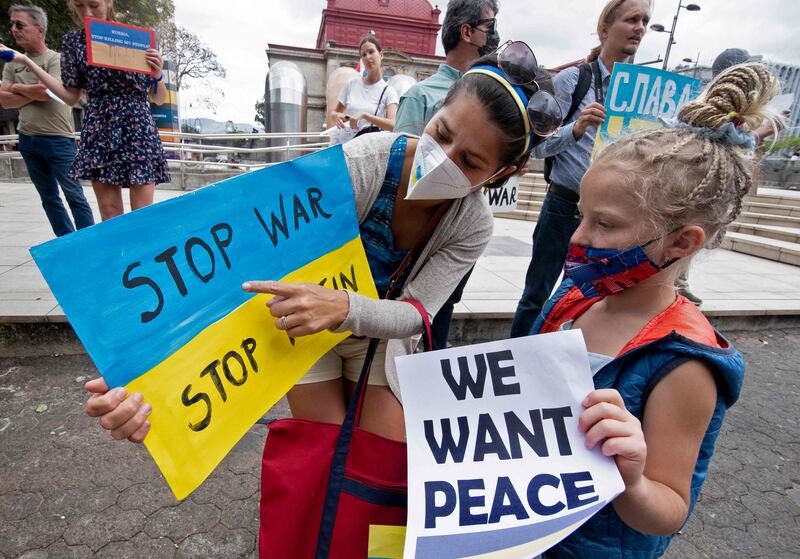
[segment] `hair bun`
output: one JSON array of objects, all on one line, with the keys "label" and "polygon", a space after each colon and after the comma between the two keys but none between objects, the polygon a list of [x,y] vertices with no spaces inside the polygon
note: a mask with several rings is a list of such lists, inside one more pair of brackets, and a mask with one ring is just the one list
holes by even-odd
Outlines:
[{"label": "hair bun", "polygon": [[730,121],[736,127],[751,131],[757,128],[764,120],[774,117],[766,107],[779,90],[779,82],[762,63],[750,63],[729,68],[714,79],[700,98],[687,104],[679,113],[678,119],[687,124],[703,128],[718,129]]}]

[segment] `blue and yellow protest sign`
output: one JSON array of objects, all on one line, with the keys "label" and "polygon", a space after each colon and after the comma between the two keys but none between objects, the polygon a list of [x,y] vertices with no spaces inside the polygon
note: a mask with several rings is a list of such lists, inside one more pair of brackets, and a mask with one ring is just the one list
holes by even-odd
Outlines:
[{"label": "blue and yellow protest sign", "polygon": [[377,296],[359,234],[351,183],[341,147],[336,147],[245,175],[112,219],[33,248],[31,253],[81,341],[110,387],[125,386],[129,393],[140,392],[152,406],[151,429],[144,442],[177,498],[183,499],[201,483],[247,430],[283,396],[321,355],[347,336],[326,331],[291,342],[285,332],[277,330],[266,306],[267,295],[245,293],[241,288],[243,281],[259,279],[317,283],[334,288],[346,288],[371,297]]},{"label": "blue and yellow protest sign", "polygon": [[625,487],[612,457],[605,457],[599,447],[588,450],[578,424],[584,398],[594,388],[585,345],[580,331],[572,330],[400,357],[396,360],[405,416],[408,451],[408,519],[404,557],[420,559],[518,559],[534,557],[558,543],[621,493]]},{"label": "blue and yellow protest sign", "polygon": [[87,63],[90,65],[154,75],[155,71],[146,61],[145,55],[147,50],[155,48],[155,33],[153,29],[138,27],[105,20],[86,17],[85,22],[85,30],[87,49]]},{"label": "blue and yellow protest sign", "polygon": [[675,118],[682,107],[699,94],[701,82],[697,79],[663,70],[628,64],[615,63],[605,101],[606,119],[598,130],[592,157],[608,142],[623,135],[641,130],[661,127],[659,118],[670,119]]}]

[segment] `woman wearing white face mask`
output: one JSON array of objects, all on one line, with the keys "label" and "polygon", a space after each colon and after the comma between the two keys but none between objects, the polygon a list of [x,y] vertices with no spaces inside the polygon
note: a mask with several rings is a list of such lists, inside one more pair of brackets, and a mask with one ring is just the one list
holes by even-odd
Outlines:
[{"label": "woman wearing white face mask", "polygon": [[[363,244],[378,291],[383,297],[394,274],[404,288],[396,300],[374,300],[352,292],[325,288],[318,285],[254,281],[244,284],[245,291],[275,294],[268,305],[277,327],[295,338],[324,330],[349,331],[354,334],[321,358],[287,395],[294,417],[329,423],[341,423],[371,338],[382,339],[374,359],[360,427],[394,440],[404,440],[404,426],[393,357],[413,351],[413,338],[424,331],[421,313],[405,300],[418,300],[431,318],[482,253],[492,234],[492,217],[480,189],[482,185],[497,186],[524,167],[534,145],[551,133],[561,120],[556,100],[542,88],[553,90],[548,76],[539,75],[532,51],[523,43],[507,43],[499,51],[483,58],[453,86],[438,114],[430,121],[421,139],[388,133],[370,134],[347,143],[344,149],[352,182]],[[106,417],[103,423],[116,437],[141,442],[147,431],[146,415],[132,397],[121,404],[108,396],[93,397],[86,408],[90,415]],[[101,379],[87,387],[94,392],[106,392]],[[405,273],[395,273],[406,262]]]}]

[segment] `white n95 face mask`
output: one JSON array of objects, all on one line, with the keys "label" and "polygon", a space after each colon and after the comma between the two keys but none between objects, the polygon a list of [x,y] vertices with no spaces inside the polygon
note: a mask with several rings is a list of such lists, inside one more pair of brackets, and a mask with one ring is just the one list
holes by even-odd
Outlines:
[{"label": "white n95 face mask", "polygon": [[448,157],[443,149],[429,134],[423,133],[418,142],[414,157],[406,196],[406,200],[454,199],[466,196],[500,173],[502,169],[477,185],[472,185],[469,179],[457,165]]}]

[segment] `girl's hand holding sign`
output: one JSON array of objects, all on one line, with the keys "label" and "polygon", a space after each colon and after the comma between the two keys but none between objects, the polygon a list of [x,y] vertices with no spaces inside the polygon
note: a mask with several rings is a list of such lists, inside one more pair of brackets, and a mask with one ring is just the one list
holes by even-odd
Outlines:
[{"label": "girl's hand holding sign", "polygon": [[613,456],[627,489],[635,485],[642,479],[647,452],[647,448],[640,421],[626,409],[622,398],[618,391],[613,389],[593,390],[582,403],[586,409],[579,418],[579,431],[586,433],[586,446],[590,449],[600,445],[604,455]]}]

